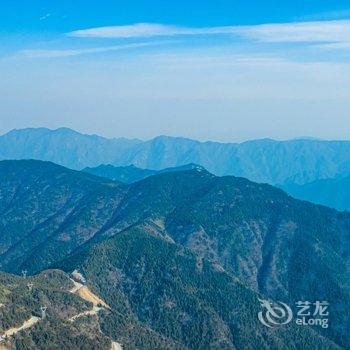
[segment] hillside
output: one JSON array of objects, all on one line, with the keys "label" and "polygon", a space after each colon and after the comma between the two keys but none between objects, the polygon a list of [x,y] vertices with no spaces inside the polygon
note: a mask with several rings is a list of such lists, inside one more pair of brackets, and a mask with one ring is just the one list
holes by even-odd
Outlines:
[{"label": "hillside", "polygon": [[[115,339],[128,349],[238,349],[285,349],[289,348],[308,349],[322,348],[337,349],[337,345],[307,328],[300,329],[293,324],[288,325],[285,329],[276,332],[260,324],[256,316],[259,310],[258,294],[245,286],[235,277],[219,269],[207,261],[199,258],[190,251],[178,245],[168,242],[154,234],[149,228],[136,227],[127,230],[74,256],[62,263],[61,267],[69,270],[73,267],[79,267],[93,284],[94,288],[111,306],[112,312],[103,316],[101,326],[104,333]],[[139,323],[146,324],[168,341],[153,347],[145,333],[131,331]]]},{"label": "hillside", "polygon": [[[73,284],[66,274],[58,270],[52,270],[43,272],[36,276],[26,278],[0,273],[0,301],[1,305],[0,312],[0,336],[4,337],[0,343],[2,347],[9,350],[36,349],[44,350],[51,349],[63,349],[68,350],[73,349],[92,350],[97,348],[110,350],[112,340],[100,331],[98,316],[84,317],[74,321],[70,321],[74,316],[87,311],[92,307],[91,303],[70,292]],[[42,310],[43,306],[45,308],[44,315]]]},{"label": "hillside", "polygon": [[132,164],[140,168],[158,170],[170,167],[176,167],[192,163],[200,165],[217,175],[232,175],[245,177],[253,181],[281,185],[287,183],[305,184],[315,180],[350,175],[350,141],[325,141],[305,139],[289,140],[291,141],[257,140],[239,143],[201,142],[183,138],[160,136],[148,141],[117,139],[108,139],[94,135],[86,135],[64,128],[53,130],[40,128],[31,129],[14,130],[0,137],[0,160],[9,159],[34,159],[51,161],[78,170],[88,167],[95,167],[101,164],[110,164],[116,166],[128,166]]},{"label": "hillside", "polygon": [[[121,184],[64,168],[48,162],[28,161],[6,161],[0,162],[0,226],[1,233],[0,242],[0,268],[12,272],[20,271],[26,267],[21,265],[28,259],[34,266],[32,272],[40,271],[54,261],[62,258],[89,239],[100,230],[118,205],[126,189]],[[107,201],[109,206],[104,206]]]},{"label": "hillside", "polygon": [[[350,320],[347,310],[350,306],[350,234],[350,214],[296,200],[272,186],[253,183],[245,179],[230,176],[216,177],[201,168],[155,175],[129,185],[62,168],[51,163],[35,161],[11,161],[0,163],[0,189],[1,203],[0,228],[1,268],[7,271],[20,273],[25,268],[31,273],[50,267],[60,267],[70,272],[76,268],[80,268],[92,283],[92,287],[113,309],[125,310],[118,322],[111,319],[102,324],[106,335],[120,336],[131,324],[155,335],[154,342],[166,337],[192,349],[197,348],[198,335],[213,334],[214,343],[221,345],[220,340],[230,348],[238,347],[243,338],[265,348],[283,348],[281,344],[295,343],[300,339],[312,339],[311,344],[322,336],[344,348],[349,348]],[[265,344],[269,337],[255,324],[256,318],[244,321],[248,306],[242,300],[255,300],[252,305],[258,305],[257,293],[267,298],[283,301],[291,305],[300,300],[327,300],[331,306],[329,330],[313,326],[312,335],[296,335],[292,332],[288,341],[279,331],[274,333],[276,337]],[[174,320],[174,315],[152,313],[152,305],[161,305],[161,298],[169,297],[169,306],[178,297],[183,305],[194,305],[187,317],[189,324]],[[236,300],[231,296],[237,294],[239,321],[232,321],[223,311],[232,307],[222,300]],[[194,262],[201,274],[197,276],[192,270],[180,272],[174,278],[171,271],[177,271],[181,266],[194,268]],[[224,290],[230,278],[245,289]],[[121,342],[137,347],[136,341],[130,334]],[[220,339],[214,337],[218,332],[217,321],[220,325]],[[196,320],[195,315],[203,315],[202,321]],[[194,285],[187,285],[191,275]],[[254,332],[247,334],[245,330],[253,328]],[[211,341],[205,338],[203,348]],[[201,324],[208,324],[208,329],[202,329]],[[223,295],[215,295],[214,291],[222,291]],[[117,333],[113,329],[126,326]],[[195,309],[195,305],[202,305],[203,309]],[[152,300],[146,303],[148,294]]]}]

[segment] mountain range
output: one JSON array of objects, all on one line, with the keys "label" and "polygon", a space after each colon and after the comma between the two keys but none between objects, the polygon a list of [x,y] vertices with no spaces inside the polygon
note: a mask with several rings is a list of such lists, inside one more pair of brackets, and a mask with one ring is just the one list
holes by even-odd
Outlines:
[{"label": "mountain range", "polygon": [[[342,212],[294,199],[281,190],[269,185],[255,183],[243,178],[228,176],[218,177],[199,167],[181,171],[165,172],[128,184],[65,168],[50,162],[24,160],[0,162],[0,267],[4,272],[19,274],[25,269],[31,275],[54,269],[69,274],[78,269],[86,277],[88,287],[110,306],[110,312],[102,312],[96,322],[107,342],[113,339],[128,349],[291,349],[350,349],[350,317],[348,311],[350,304],[350,213]],[[299,300],[324,300],[330,303],[330,327],[326,329],[318,326],[299,327],[293,323],[272,330],[258,322],[257,316],[261,298],[284,302],[292,306]]]},{"label": "mountain range", "polygon": [[51,130],[43,128],[13,130],[0,137],[0,160],[11,159],[33,159],[51,161],[75,170],[107,164],[118,166],[125,166],[134,165],[141,168],[159,170],[170,167],[177,167],[192,163],[202,166],[215,175],[232,175],[244,177],[256,182],[267,183],[275,185],[296,184],[300,185],[322,179],[350,176],[350,141],[325,141],[309,139],[298,139],[287,141],[278,141],[267,139],[235,143],[201,142],[184,138],[160,136],[148,141],[130,140],[123,138],[109,139],[95,135],[85,135],[66,128]]}]

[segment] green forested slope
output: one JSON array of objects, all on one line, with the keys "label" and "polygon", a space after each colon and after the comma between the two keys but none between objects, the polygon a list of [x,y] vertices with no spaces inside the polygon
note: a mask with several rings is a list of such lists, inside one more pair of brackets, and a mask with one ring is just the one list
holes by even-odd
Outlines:
[{"label": "green forested slope", "polygon": [[139,333],[127,331],[135,328],[134,324],[143,323],[172,342],[158,344],[159,348],[218,349],[316,349],[337,349],[336,344],[319,335],[311,329],[298,327],[292,324],[278,330],[270,330],[258,322],[257,315],[259,308],[258,295],[232,275],[218,269],[206,260],[201,259],[189,250],[155,236],[143,228],[136,227],[122,232],[111,238],[88,249],[82,254],[78,253],[60,264],[60,267],[70,270],[74,265],[84,272],[96,292],[103,297],[112,308],[112,312],[105,315],[102,321],[102,330],[108,335],[117,340],[128,349],[155,349],[152,345],[153,337],[139,338]]},{"label": "green forested slope", "polygon": [[[296,200],[272,186],[253,183],[242,178],[230,177],[217,177],[202,169],[156,175],[130,185],[124,185],[89,175],[71,171],[50,163],[31,161],[0,162],[0,194],[1,198],[0,227],[0,266],[3,270],[20,273],[24,268],[33,273],[52,266],[73,270],[76,266],[83,268],[93,286],[113,307],[114,312],[108,315],[102,325],[107,334],[123,337],[123,343],[136,347],[138,343],[131,330],[136,329],[143,343],[150,347],[149,339],[154,343],[186,346],[192,348],[210,346],[209,337],[217,346],[221,340],[230,347],[246,342],[263,346],[270,337],[257,328],[256,309],[252,320],[244,320],[248,313],[243,294],[257,306],[257,294],[293,305],[300,300],[327,300],[330,304],[330,329],[313,328],[313,335],[294,335],[287,339],[282,328],[272,332],[282,344],[294,344],[298,339],[319,339],[323,335],[344,348],[349,347],[350,322],[348,310],[350,306],[349,288],[350,284],[350,214]],[[168,308],[157,309],[157,305],[172,305],[173,298],[180,298],[179,304],[193,307],[190,318],[195,322],[183,327],[181,317],[167,312]],[[222,299],[230,299],[230,295],[237,295],[240,316],[234,329],[228,314],[222,315],[218,311],[232,309],[232,305],[223,303]],[[223,296],[213,291],[225,290],[224,286],[233,275],[238,284]],[[195,265],[201,271],[180,269],[174,278],[171,273],[181,266],[188,268]],[[142,271],[151,275],[146,280],[142,279]],[[115,281],[122,278],[122,291]],[[195,284],[187,288],[190,277]],[[165,296],[158,292],[170,288]],[[186,312],[183,305],[176,313]],[[139,263],[136,267],[132,265],[133,258]],[[196,343],[204,336],[205,343]],[[277,346],[272,337],[270,346]],[[183,257],[174,266],[177,257]],[[223,326],[217,330],[217,321]],[[169,293],[169,304],[165,301]]]},{"label": "green forested slope", "polygon": [[[90,303],[69,292],[73,285],[66,274],[57,270],[43,272],[36,276],[24,278],[11,275],[4,273],[0,273],[0,301],[2,305],[0,309],[0,335],[11,328],[19,327],[33,316],[38,318],[38,322],[31,327],[21,331],[12,336],[7,337],[1,344],[10,349],[22,350],[27,349],[38,349],[42,350],[53,349],[62,349],[66,350],[77,349],[109,349],[112,341],[100,331],[97,317],[84,318],[74,322],[69,321],[69,317],[88,310],[92,307]],[[46,317],[42,318],[41,307],[46,307]],[[32,285],[31,289],[28,288],[28,283]]]}]

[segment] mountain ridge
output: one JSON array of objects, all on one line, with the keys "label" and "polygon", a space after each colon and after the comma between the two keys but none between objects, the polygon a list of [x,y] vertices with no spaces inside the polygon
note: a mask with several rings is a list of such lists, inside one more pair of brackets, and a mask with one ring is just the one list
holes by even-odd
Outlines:
[{"label": "mountain ridge", "polygon": [[67,129],[23,129],[10,132],[0,137],[0,159],[28,159],[49,160],[61,165],[78,170],[88,167],[93,167],[103,164],[110,164],[116,166],[128,166],[132,164],[140,168],[160,170],[164,168],[181,166],[191,163],[200,165],[217,175],[232,175],[244,177],[256,182],[263,182],[275,185],[281,185],[290,183],[303,184],[316,180],[350,175],[350,141],[289,140],[285,141],[279,141],[262,139],[236,143],[203,142],[179,137],[161,136],[145,141],[135,139],[131,140],[123,138],[109,139],[94,135],[66,132]]},{"label": "mountain ridge", "polygon": [[205,170],[204,168],[198,165],[194,164],[187,164],[182,166],[176,167],[172,167],[159,170],[146,169],[142,169],[137,167],[133,165],[116,167],[110,164],[102,164],[98,166],[93,168],[85,167],[82,171],[93,175],[110,179],[114,181],[118,181],[126,183],[131,183],[139,181],[144,179],[148,177],[163,173],[189,170],[198,169]]}]

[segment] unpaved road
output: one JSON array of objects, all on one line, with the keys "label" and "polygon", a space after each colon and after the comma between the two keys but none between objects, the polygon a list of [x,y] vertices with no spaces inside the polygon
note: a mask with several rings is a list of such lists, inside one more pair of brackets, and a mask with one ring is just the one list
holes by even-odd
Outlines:
[{"label": "unpaved road", "polygon": [[25,321],[24,322],[20,327],[15,327],[11,328],[4,332],[3,336],[7,337],[12,336],[21,331],[29,328],[33,326],[39,321],[40,321],[40,318],[35,316],[32,316],[31,318]]},{"label": "unpaved road", "polygon": [[[71,278],[71,280],[74,286],[70,291],[71,293],[79,295],[83,299],[92,303],[93,307],[92,309],[75,315],[69,319],[72,322],[81,317],[86,316],[97,315],[99,311],[103,308],[110,309],[109,305],[103,301],[100,297],[95,294],[86,286],[78,282]],[[112,341],[111,346],[111,350],[123,350],[122,346],[120,343]]]},{"label": "unpaved road", "polygon": [[73,282],[74,286],[70,291],[70,292],[79,296],[83,299],[92,303],[93,304],[93,308],[91,310],[85,311],[74,316],[70,318],[70,321],[74,322],[73,321],[81,317],[86,316],[97,315],[102,308],[109,309],[111,308],[99,297],[95,294],[86,286],[78,282],[77,282],[71,278],[72,283]]},{"label": "unpaved road", "polygon": [[80,313],[76,315],[75,315],[69,319],[72,322],[79,318],[84,316],[88,316],[97,315],[101,308],[95,306],[90,310],[88,310]]},{"label": "unpaved road", "polygon": [[[108,305],[99,297],[95,294],[86,286],[72,279],[71,280],[75,286],[70,290],[71,293],[79,295],[83,299],[92,303],[94,307],[90,310],[85,311],[73,316],[69,320],[72,322],[79,318],[84,316],[97,315],[99,311],[103,308],[110,309],[109,305]],[[29,328],[33,326],[42,319],[33,315],[31,318],[23,322],[23,324],[19,327],[13,327],[5,331],[2,335],[4,337],[10,337],[21,331]],[[111,346],[111,350],[122,350],[122,346],[116,342],[112,342]],[[6,346],[0,343],[0,350],[9,350]]]}]

